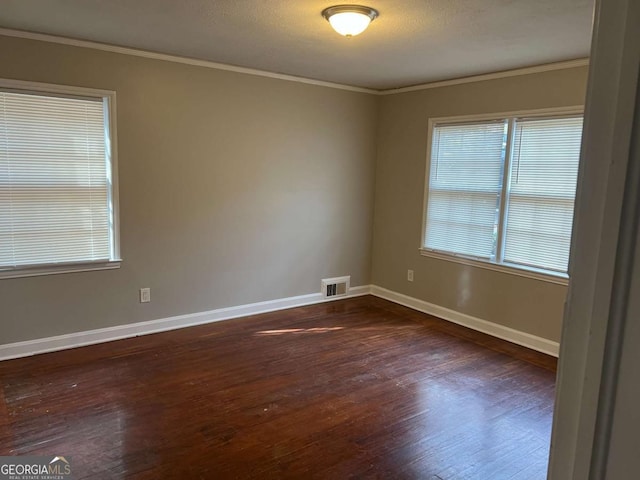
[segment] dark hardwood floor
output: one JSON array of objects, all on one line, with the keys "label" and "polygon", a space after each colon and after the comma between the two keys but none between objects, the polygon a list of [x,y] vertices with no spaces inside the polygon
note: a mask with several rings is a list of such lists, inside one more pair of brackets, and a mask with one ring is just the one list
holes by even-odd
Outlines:
[{"label": "dark hardwood floor", "polygon": [[0,362],[0,455],[52,454],[70,456],[75,478],[108,479],[318,478],[479,479],[545,479],[554,395],[555,359],[370,296],[271,313],[15,360]]}]

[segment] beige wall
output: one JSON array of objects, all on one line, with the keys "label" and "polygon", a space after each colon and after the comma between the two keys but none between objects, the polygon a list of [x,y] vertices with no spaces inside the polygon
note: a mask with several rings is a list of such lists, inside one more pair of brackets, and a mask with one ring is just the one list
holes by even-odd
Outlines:
[{"label": "beige wall", "polygon": [[[424,183],[427,153],[428,118],[435,117],[500,112],[583,104],[586,90],[587,67],[569,69],[424,90],[382,97],[379,115],[373,253],[373,284],[432,303],[554,341],[559,341],[566,287],[540,281],[422,256],[418,252],[421,240]],[[415,271],[415,282],[407,282],[407,268]]]},{"label": "beige wall", "polygon": [[[370,283],[377,98],[371,95],[80,48],[0,36],[0,77],[116,90],[117,109],[122,267],[118,270],[0,280],[0,344],[177,315],[320,291],[320,280],[329,276],[352,275],[352,286]],[[153,292],[151,304],[138,304],[138,288],[149,286]]]},{"label": "beige wall", "polygon": [[[553,340],[558,340],[566,287],[421,256],[419,252],[428,118],[582,104],[585,90],[587,68],[577,68],[379,97],[317,86],[67,46],[0,36],[0,77],[108,89],[117,91],[122,268],[117,270],[0,280],[0,344],[190,313],[319,291],[320,278],[352,274],[352,285],[375,284],[426,301]],[[152,303],[139,305],[137,291],[142,286],[152,287]],[[415,282],[406,282],[406,270],[415,270]]]}]

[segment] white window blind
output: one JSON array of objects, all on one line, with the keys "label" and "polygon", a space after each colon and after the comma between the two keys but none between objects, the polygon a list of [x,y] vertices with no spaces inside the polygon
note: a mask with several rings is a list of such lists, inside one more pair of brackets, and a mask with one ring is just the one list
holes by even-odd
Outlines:
[{"label": "white window blind", "polygon": [[453,119],[434,120],[432,124],[428,190],[422,251],[428,255],[450,255],[466,258],[481,265],[487,263],[501,265],[500,269],[513,268],[528,270],[528,275],[561,275],[567,272],[570,248],[583,119],[579,110],[571,109],[559,114],[530,112],[528,116],[508,116],[464,123]]},{"label": "white window blind", "polygon": [[113,259],[113,208],[111,202],[111,175],[107,121],[107,102],[102,98],[77,98],[10,91],[0,91],[0,271],[42,265],[106,261]]},{"label": "white window blind", "polygon": [[432,145],[428,205],[425,236],[427,248],[440,251],[451,252],[488,259],[495,255],[495,241],[498,219],[497,210],[501,194],[504,148],[507,133],[505,120],[471,124],[436,125],[432,134]]},{"label": "white window blind", "polygon": [[506,262],[563,272],[567,270],[569,255],[582,128],[582,116],[563,118],[531,119],[516,119],[514,136],[506,226],[504,258]]}]

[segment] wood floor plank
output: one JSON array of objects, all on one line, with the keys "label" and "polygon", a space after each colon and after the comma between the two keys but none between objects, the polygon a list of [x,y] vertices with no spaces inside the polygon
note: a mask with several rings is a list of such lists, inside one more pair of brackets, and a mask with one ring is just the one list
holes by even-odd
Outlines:
[{"label": "wood floor plank", "polygon": [[9,361],[0,362],[0,455],[55,454],[71,457],[76,478],[261,478],[292,478],[521,479],[545,478],[554,394],[556,359],[374,297],[368,296],[293,309]]}]

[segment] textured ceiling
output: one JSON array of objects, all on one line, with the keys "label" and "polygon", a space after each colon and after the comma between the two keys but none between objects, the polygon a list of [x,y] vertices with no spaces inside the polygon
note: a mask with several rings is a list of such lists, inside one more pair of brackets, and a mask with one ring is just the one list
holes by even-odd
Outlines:
[{"label": "textured ceiling", "polygon": [[584,57],[589,54],[593,0],[371,0],[352,2],[369,5],[379,10],[381,16],[360,36],[349,39],[339,36],[319,14],[327,6],[346,2],[314,0],[0,0],[0,27],[50,34],[195,58],[362,87],[385,89]]}]

